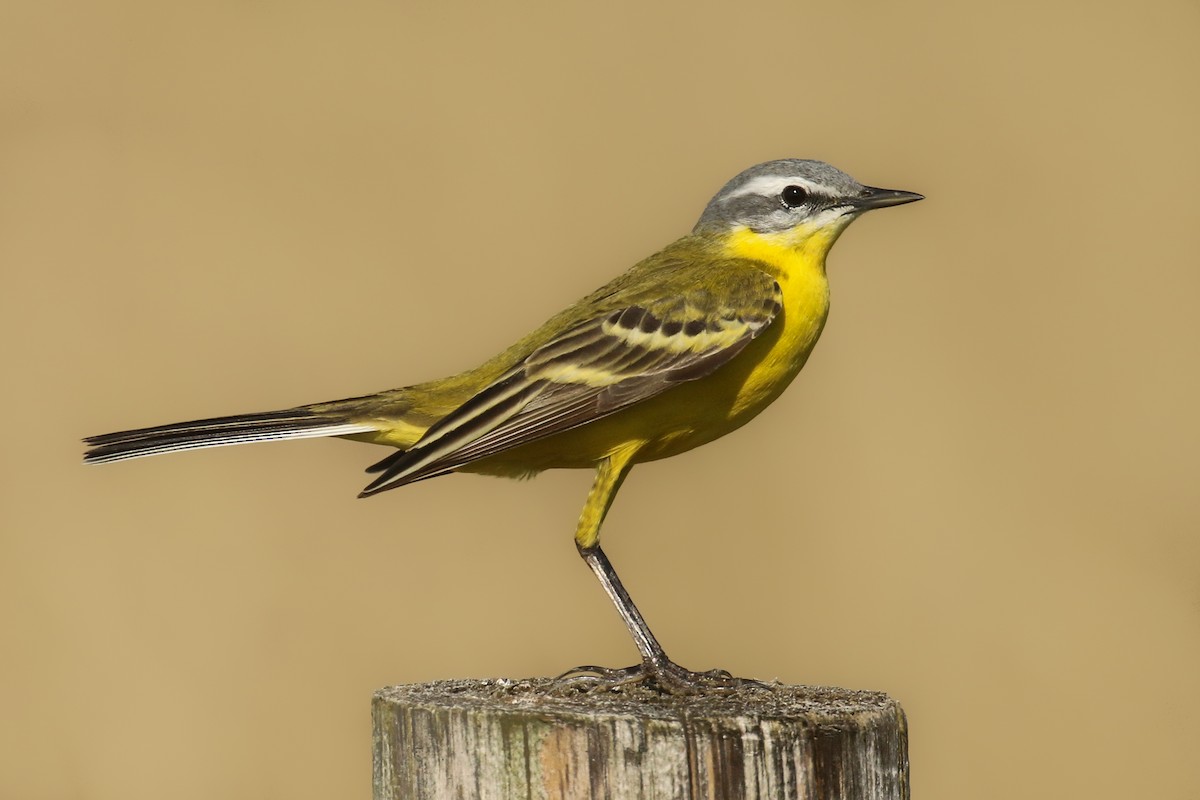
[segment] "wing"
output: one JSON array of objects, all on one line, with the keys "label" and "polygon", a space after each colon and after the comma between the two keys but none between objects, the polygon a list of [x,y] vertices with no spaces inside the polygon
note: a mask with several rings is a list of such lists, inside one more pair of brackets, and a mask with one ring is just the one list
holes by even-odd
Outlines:
[{"label": "wing", "polygon": [[383,473],[363,490],[361,497],[448,472],[469,463],[592,422],[662,393],[678,383],[703,378],[736,356],[777,317],[783,305],[779,283],[758,268],[728,269],[727,273],[666,297],[639,298],[567,330],[543,344],[505,374],[429,428],[411,449],[393,454],[369,470]]}]

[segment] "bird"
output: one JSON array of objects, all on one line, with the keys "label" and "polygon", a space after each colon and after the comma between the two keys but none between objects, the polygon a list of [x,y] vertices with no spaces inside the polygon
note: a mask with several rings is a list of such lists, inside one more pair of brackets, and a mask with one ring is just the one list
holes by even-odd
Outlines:
[{"label": "bird", "polygon": [[825,258],[847,225],[867,211],[922,200],[920,193],[867,186],[823,161],[790,158],[758,163],[730,179],[708,202],[691,232],[633,266],[479,366],[451,377],[367,395],[273,411],[212,418],[87,437],[84,462],[98,464],[178,451],[274,440],[337,437],[395,448],[366,471],[374,475],[360,498],[456,471],[519,478],[558,468],[592,469],[595,476],[574,532],[575,547],[616,608],[639,650],[640,662],[628,668],[577,667],[558,678],[611,688],[629,684],[649,684],[671,695],[748,684],[722,669],[696,673],[670,661],[600,546],[600,528],[620,487],[635,465],[680,454],[740,428],[773,402],[800,372],[822,333],[830,307]]}]

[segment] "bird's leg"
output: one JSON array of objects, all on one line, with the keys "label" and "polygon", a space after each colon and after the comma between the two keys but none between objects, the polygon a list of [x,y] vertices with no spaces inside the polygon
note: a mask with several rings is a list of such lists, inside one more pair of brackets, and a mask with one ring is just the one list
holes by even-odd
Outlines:
[{"label": "bird's leg", "polygon": [[723,669],[700,673],[692,672],[671,661],[649,628],[599,544],[599,528],[617,490],[629,471],[632,451],[623,458],[611,457],[600,465],[576,534],[576,545],[581,556],[598,579],[624,621],[642,657],[641,663],[631,667],[617,669],[591,666],[578,667],[560,676],[558,680],[568,682],[584,682],[607,687],[651,680],[661,689],[673,694],[695,693],[714,690],[730,690],[743,686],[762,686],[758,682],[733,677]]},{"label": "bird's leg", "polygon": [[642,663],[652,671],[671,663],[616,573],[605,553],[598,544],[588,548],[577,546],[580,555],[599,580],[605,592],[613,603],[633,638],[642,658]]},{"label": "bird's leg", "polygon": [[671,694],[692,694],[709,691],[728,691],[747,686],[765,686],[757,681],[733,677],[728,671],[693,672],[671,661],[653,634],[622,583],[604,552],[598,543],[591,547],[578,547],[581,556],[599,580],[606,593],[613,602],[631,634],[642,657],[641,663],[630,667],[617,669],[592,666],[578,667],[561,676],[560,680],[571,682],[586,682],[605,687],[652,681],[661,689]]}]

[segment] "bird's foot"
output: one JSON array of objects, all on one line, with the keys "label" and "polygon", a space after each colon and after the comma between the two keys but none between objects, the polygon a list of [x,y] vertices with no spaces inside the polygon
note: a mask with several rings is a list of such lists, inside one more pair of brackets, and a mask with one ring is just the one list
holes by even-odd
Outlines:
[{"label": "bird's foot", "polygon": [[693,672],[669,660],[643,662],[626,668],[608,668],[589,665],[574,668],[558,676],[554,681],[564,687],[581,688],[588,692],[603,691],[619,691],[621,687],[638,685],[654,687],[665,694],[676,695],[689,695],[713,693],[722,694],[731,693],[744,688],[769,688],[768,684],[756,680],[736,677],[724,670],[717,669],[704,672]]}]

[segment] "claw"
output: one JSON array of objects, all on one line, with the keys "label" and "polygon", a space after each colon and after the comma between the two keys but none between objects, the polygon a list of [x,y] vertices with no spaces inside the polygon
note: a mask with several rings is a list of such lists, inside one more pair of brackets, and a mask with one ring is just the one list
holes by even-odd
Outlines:
[{"label": "claw", "polygon": [[669,660],[661,663],[647,662],[623,668],[611,668],[588,665],[573,668],[556,677],[555,681],[564,686],[583,686],[588,691],[611,691],[623,686],[636,685],[647,685],[655,687],[665,694],[676,695],[690,695],[712,693],[720,694],[731,693],[744,688],[769,688],[768,684],[752,679],[734,677],[727,670],[716,669],[704,672],[693,672]]}]

